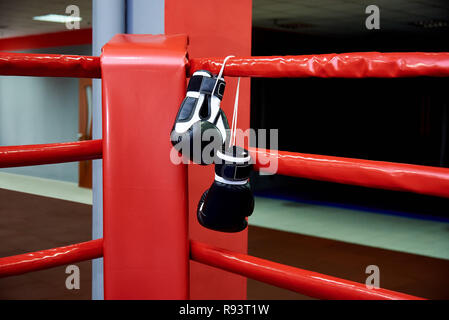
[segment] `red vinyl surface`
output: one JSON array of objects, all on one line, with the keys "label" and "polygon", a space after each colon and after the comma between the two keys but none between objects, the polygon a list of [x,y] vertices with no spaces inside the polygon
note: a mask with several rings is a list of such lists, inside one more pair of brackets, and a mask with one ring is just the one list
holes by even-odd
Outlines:
[{"label": "red vinyl surface", "polygon": [[[337,157],[281,151],[249,148],[251,154],[256,163],[254,169],[272,172],[283,175],[332,182],[375,188],[410,192],[449,198],[449,169],[443,168],[397,163]],[[271,163],[272,169],[269,169],[269,163]]]},{"label": "red vinyl surface", "polygon": [[99,159],[102,157],[102,140],[88,140],[82,141],[61,143],[43,144],[31,145],[9,146],[0,146],[0,168],[23,166],[37,165],[58,163],[76,161]]},{"label": "red vinyl surface", "polygon": [[[189,39],[188,52],[189,59],[194,58],[213,56],[224,57],[228,55],[246,56],[251,54],[251,43],[252,3],[248,0],[230,0],[226,1],[208,0],[165,0],[165,33],[170,34],[187,34]],[[247,230],[233,234],[216,232],[203,227],[198,223],[196,213],[199,199],[205,190],[209,188],[214,180],[214,170],[213,166],[188,165],[189,231],[190,238],[234,251],[247,253]],[[240,276],[209,267],[193,261],[190,264],[190,299],[247,299],[246,279]],[[250,79],[241,79],[240,85],[239,112],[238,122],[239,128],[246,129],[250,127]],[[231,122],[232,116],[237,79],[226,77],[227,86],[221,106]]]},{"label": "red vinyl surface", "polygon": [[22,53],[0,52],[0,75],[28,76],[51,77],[67,77],[90,78],[101,78],[100,58],[91,56],[62,55],[58,54],[38,54]]},{"label": "red vinyl surface", "polygon": [[417,297],[380,288],[378,289],[369,289],[363,284],[334,277],[285,265],[255,257],[215,247],[196,241],[190,241],[190,254],[192,260],[202,263],[276,286],[303,294],[312,297],[320,299],[355,300],[421,300],[422,298]]},{"label": "red vinyl surface", "polygon": [[189,279],[187,192],[187,165],[175,165],[170,160],[171,145],[170,134],[174,120],[186,91],[186,57],[187,37],[183,35],[166,36],[138,35],[119,35],[113,37],[103,48],[102,62],[103,108],[103,192],[104,268],[104,299],[188,299]]},{"label": "red vinyl surface", "polygon": [[89,241],[40,251],[0,258],[0,278],[3,277],[19,275],[24,273],[46,269],[67,264],[98,258],[103,255],[103,238]]},{"label": "red vinyl surface", "polygon": [[[388,78],[425,76],[440,77],[449,76],[449,53],[388,53],[369,52],[365,53],[353,53],[295,56],[238,57],[229,59],[224,74],[228,76],[257,77],[269,77],[273,78],[282,77],[323,77],[360,78],[373,77]],[[48,54],[0,53],[0,75],[7,75],[71,77],[101,78],[101,71],[98,57]],[[218,73],[224,58],[193,58],[189,60],[190,66],[189,70],[190,74],[199,69],[205,69]]]},{"label": "red vinyl surface", "polygon": [[[438,53],[406,52],[394,53],[363,52],[359,53],[325,54],[318,55],[286,56],[235,57],[228,60],[224,74],[228,76],[281,78],[279,77],[317,77],[328,78],[332,77],[345,78],[364,78],[368,77],[385,78],[410,77],[426,76],[439,77],[449,76],[449,52]],[[190,59],[190,74],[200,69],[205,69],[217,73],[221,67],[224,57],[218,58],[196,58]]]},{"label": "red vinyl surface", "polygon": [[91,44],[92,42],[92,28],[84,28],[82,29],[74,29],[70,30],[46,33],[36,34],[14,37],[0,38],[0,51],[11,51],[16,50],[35,49],[51,47],[72,46],[76,45]]}]

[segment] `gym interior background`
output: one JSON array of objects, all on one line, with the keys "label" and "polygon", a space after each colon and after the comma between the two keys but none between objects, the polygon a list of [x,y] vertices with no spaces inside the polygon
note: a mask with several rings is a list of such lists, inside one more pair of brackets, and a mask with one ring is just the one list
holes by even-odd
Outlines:
[{"label": "gym interior background", "polygon": [[[251,184],[256,196],[256,208],[249,220],[249,254],[286,264],[364,283],[366,266],[376,264],[381,272],[380,287],[432,299],[449,299],[449,200],[403,192],[379,190],[279,176],[261,176],[253,174]],[[445,167],[449,167],[448,96],[449,78],[420,78],[408,79],[251,79],[251,128],[279,128],[279,150]],[[372,51],[391,52],[449,52],[449,3],[442,0],[355,1],[351,0],[287,0],[283,1],[253,0],[252,55],[291,55]],[[0,257],[90,240],[92,236],[92,218],[91,163],[85,162],[0,169]],[[1,77],[0,82],[0,146],[73,141],[77,139],[92,139],[91,118],[91,83],[73,78]],[[0,0],[0,51],[92,55],[92,0],[16,1]],[[65,286],[65,266],[0,280],[0,299],[92,299],[91,261],[77,264],[81,271],[81,290],[67,290]],[[307,297],[248,279],[248,299],[308,299]],[[49,14],[65,14],[65,8],[72,3],[79,6],[82,18],[80,31],[68,31],[63,23],[36,21],[33,17]],[[380,6],[380,30],[367,30],[365,7],[371,4]],[[77,32],[77,37],[67,38],[67,32]]]}]

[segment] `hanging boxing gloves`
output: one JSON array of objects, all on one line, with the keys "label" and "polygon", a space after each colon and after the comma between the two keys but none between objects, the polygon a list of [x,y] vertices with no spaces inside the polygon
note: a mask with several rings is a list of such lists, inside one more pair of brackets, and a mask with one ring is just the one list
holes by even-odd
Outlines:
[{"label": "hanging boxing gloves", "polygon": [[215,165],[215,180],[209,189],[204,192],[199,202],[197,210],[197,217],[200,224],[207,228],[218,231],[227,232],[238,232],[244,230],[247,226],[247,222],[246,218],[252,214],[254,207],[254,198],[249,183],[249,175],[252,169],[251,158],[247,150],[236,146],[233,146],[224,153],[217,151],[217,162]]},{"label": "hanging boxing gloves", "polygon": [[254,207],[254,198],[249,183],[249,175],[252,169],[251,158],[247,150],[236,146],[235,147],[239,88],[240,78],[237,87],[231,134],[226,116],[220,106],[226,84],[222,76],[225,63],[232,56],[227,56],[218,76],[213,76],[209,71],[203,70],[196,71],[192,76],[188,84],[186,96],[182,103],[171,132],[171,141],[175,149],[179,151],[183,157],[198,164],[205,165],[215,163],[215,180],[209,189],[204,192],[199,202],[197,210],[197,217],[200,224],[205,227],[213,230],[225,232],[238,232],[244,230],[247,226],[246,218],[252,214]]},{"label": "hanging boxing gloves", "polygon": [[203,165],[207,165],[213,162],[216,150],[222,148],[226,141],[229,125],[224,112],[220,107],[226,84],[223,78],[219,77],[214,77],[209,71],[199,70],[194,73],[190,79],[187,89],[187,93],[181,105],[174,123],[171,134],[171,141],[176,150],[180,152],[183,157],[195,163]]}]

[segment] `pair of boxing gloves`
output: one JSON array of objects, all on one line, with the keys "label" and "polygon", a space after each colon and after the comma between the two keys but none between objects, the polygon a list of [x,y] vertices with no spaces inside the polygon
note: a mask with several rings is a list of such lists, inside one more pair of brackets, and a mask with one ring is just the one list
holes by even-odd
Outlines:
[{"label": "pair of boxing gloves", "polygon": [[244,230],[247,226],[246,218],[252,214],[254,207],[254,198],[249,185],[249,175],[252,169],[251,158],[248,151],[236,146],[229,147],[230,135],[229,125],[225,114],[220,107],[226,84],[223,78],[218,78],[208,71],[200,69],[193,74],[187,87],[187,92],[176,117],[171,134],[171,141],[174,147],[184,158],[201,165],[215,164],[215,178],[210,188],[205,191],[199,201],[197,209],[197,217],[200,224],[205,227],[213,230],[225,232],[238,232]]}]

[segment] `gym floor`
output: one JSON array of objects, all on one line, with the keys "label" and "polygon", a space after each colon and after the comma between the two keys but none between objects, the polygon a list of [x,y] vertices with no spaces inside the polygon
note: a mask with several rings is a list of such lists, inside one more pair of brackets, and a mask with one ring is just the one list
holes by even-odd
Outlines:
[{"label": "gym floor", "polygon": [[[449,223],[445,221],[434,221],[382,214],[294,201],[257,197],[255,211],[249,220],[249,254],[290,265],[363,283],[368,275],[364,272],[368,265],[377,265],[380,270],[380,285],[385,288],[432,299],[449,299],[449,293]],[[0,177],[0,256],[6,256],[91,240],[91,190],[79,188],[75,184],[1,172]],[[81,278],[81,290],[66,290],[65,285],[65,266],[18,276],[0,279],[0,299],[91,299],[91,262],[77,263],[80,268]],[[248,299],[310,299],[301,295],[248,279]]]}]

